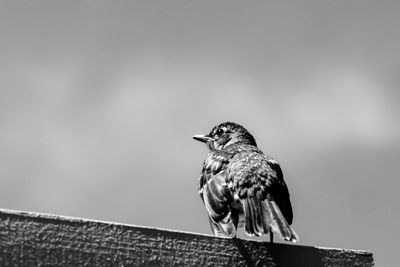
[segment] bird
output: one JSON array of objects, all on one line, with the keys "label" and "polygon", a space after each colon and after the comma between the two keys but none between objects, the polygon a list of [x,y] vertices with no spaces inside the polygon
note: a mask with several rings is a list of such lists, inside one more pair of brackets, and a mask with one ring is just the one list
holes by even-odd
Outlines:
[{"label": "bird", "polygon": [[283,178],[283,173],[279,163],[273,158],[264,154],[257,146],[255,139],[252,134],[242,126],[233,122],[224,122],[212,128],[210,134],[194,135],[193,139],[204,143],[208,146],[209,152],[204,162],[199,180],[199,194],[207,211],[212,232],[215,237],[236,238],[238,228],[244,228],[245,233],[249,236],[261,236],[269,234],[270,241],[272,244],[275,232],[280,238],[286,241],[296,242],[300,239],[291,226],[293,218],[293,214],[288,187]]}]

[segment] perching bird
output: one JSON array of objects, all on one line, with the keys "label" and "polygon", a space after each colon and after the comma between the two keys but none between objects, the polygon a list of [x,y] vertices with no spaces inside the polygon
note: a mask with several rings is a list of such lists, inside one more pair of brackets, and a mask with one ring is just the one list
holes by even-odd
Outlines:
[{"label": "perching bird", "polygon": [[273,232],[277,233],[283,240],[295,242],[299,240],[298,236],[290,226],[293,216],[289,193],[283,177],[282,171],[278,162],[258,149],[254,137],[243,127],[233,122],[226,122],[214,127],[208,135],[194,135],[193,139],[206,143],[210,151],[204,163],[200,177],[199,194],[202,199],[207,210],[212,231],[215,236],[235,238],[237,233],[237,228],[244,225],[245,232],[250,236],[260,236],[270,233],[270,242],[273,242]]}]

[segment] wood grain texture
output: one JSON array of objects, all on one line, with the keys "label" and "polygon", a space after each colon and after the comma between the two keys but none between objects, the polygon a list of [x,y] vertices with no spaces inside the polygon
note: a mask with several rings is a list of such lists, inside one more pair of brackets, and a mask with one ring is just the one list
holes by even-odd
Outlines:
[{"label": "wood grain texture", "polygon": [[216,238],[211,236],[127,225],[51,215],[0,209],[0,266],[373,266],[373,260],[372,253],[365,251],[323,248],[270,243],[236,239],[230,239]]}]

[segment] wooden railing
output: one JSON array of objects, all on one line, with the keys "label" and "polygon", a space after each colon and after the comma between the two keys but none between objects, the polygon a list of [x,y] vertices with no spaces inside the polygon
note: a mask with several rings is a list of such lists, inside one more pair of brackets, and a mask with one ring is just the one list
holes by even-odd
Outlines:
[{"label": "wooden railing", "polygon": [[218,238],[206,235],[113,223],[28,212],[24,212],[0,209],[0,266],[373,266],[373,254],[367,251],[300,246],[288,244],[273,244],[247,240]]}]

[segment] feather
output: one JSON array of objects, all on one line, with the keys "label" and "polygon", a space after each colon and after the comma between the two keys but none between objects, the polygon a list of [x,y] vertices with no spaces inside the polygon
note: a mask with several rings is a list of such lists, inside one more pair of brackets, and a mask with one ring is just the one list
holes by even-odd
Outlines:
[{"label": "feather", "polygon": [[263,202],[260,198],[256,197],[249,197],[242,200],[244,210],[245,224],[245,230],[247,234],[252,236],[254,235],[261,236],[269,232],[269,223],[271,220],[269,216],[265,213],[265,209],[263,207]]},{"label": "feather", "polygon": [[273,231],[279,234],[281,238],[287,241],[297,242],[299,241],[299,237],[298,236],[290,226],[285,219],[282,214],[278,206],[275,202],[276,201],[265,200],[264,202],[266,203],[268,211],[270,212],[271,216],[273,219],[271,223],[271,227]]},{"label": "feather", "polygon": [[264,234],[268,234],[270,231],[271,230],[271,226],[270,226],[272,222],[271,213],[266,203],[266,201],[261,201],[260,203],[261,207],[262,217],[262,221],[264,230]]},{"label": "feather", "polygon": [[226,217],[219,221],[214,221],[210,216],[209,219],[210,225],[214,236],[221,237],[227,237],[234,238],[236,235],[236,228],[235,224],[231,215],[231,213],[228,213]]},{"label": "feather", "polygon": [[228,237],[232,238],[236,236],[237,221],[238,221],[236,214],[232,214],[231,209],[229,205],[230,201],[233,197],[229,188],[225,180],[225,175],[223,171],[217,175],[214,175],[212,179],[208,180],[208,182],[204,184],[202,192],[203,200],[209,215],[209,220],[212,231],[215,236],[222,237]]},{"label": "feather", "polygon": [[251,206],[247,197],[246,199],[242,200],[242,203],[244,207],[245,219],[245,232],[250,236],[254,236],[253,220],[253,216]]},{"label": "feather", "polygon": [[262,221],[262,211],[260,205],[260,199],[256,197],[254,197],[250,199],[252,206],[254,217],[253,223],[254,227],[255,233],[257,236],[262,236],[264,232],[264,229]]},{"label": "feather", "polygon": [[248,197],[241,201],[243,205],[245,221],[245,230],[247,234],[251,236],[255,235],[260,236],[269,232],[268,216],[264,215],[264,210],[262,206],[262,200],[257,197]]},{"label": "feather", "polygon": [[222,187],[213,182],[207,182],[203,188],[203,199],[207,210],[209,214],[212,218],[214,220],[219,220],[225,217],[229,211],[229,207],[227,203],[227,199],[224,197],[223,192],[220,188]]},{"label": "feather", "polygon": [[241,201],[243,205],[244,209],[245,219],[245,230],[248,235],[252,236],[254,235],[261,236],[270,232],[271,228],[274,232],[278,233],[281,238],[288,241],[297,242],[299,239],[298,235],[293,230],[286,221],[281,212],[277,204],[273,201],[267,200],[263,200],[257,197],[249,197]]}]

